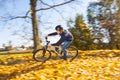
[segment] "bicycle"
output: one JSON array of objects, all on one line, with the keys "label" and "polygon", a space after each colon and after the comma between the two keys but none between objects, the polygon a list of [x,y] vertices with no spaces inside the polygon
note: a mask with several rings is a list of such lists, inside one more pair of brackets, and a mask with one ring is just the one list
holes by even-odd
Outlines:
[{"label": "bicycle", "polygon": [[[63,55],[63,53],[61,47],[62,46],[54,46],[53,50],[52,48],[51,50],[50,46],[47,45],[51,42],[47,40],[49,39],[45,38],[46,40],[46,44],[44,48],[40,49],[37,50],[33,52],[33,59],[36,61],[40,62],[44,62],[50,59],[52,54],[50,53],[55,53],[60,59]],[[72,61],[77,57],[78,53],[78,49],[77,48],[73,46],[69,46],[69,48],[68,46],[66,50],[67,52],[67,59],[70,59],[70,63]]]}]

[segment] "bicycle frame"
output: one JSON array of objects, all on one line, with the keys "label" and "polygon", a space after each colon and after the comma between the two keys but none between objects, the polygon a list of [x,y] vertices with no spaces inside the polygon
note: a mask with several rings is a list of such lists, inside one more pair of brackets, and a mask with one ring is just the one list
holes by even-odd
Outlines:
[{"label": "bicycle frame", "polygon": [[[56,51],[51,49],[48,49],[49,46],[48,46],[50,42],[50,40],[49,42],[47,37],[45,38],[46,40],[45,50],[49,50],[50,52],[54,52],[55,53],[59,56],[61,57],[63,55],[59,55],[61,54]],[[55,47],[60,47],[58,46],[53,46],[55,49]],[[59,49],[60,49],[61,48],[59,48]],[[62,53],[62,50],[61,51]]]}]

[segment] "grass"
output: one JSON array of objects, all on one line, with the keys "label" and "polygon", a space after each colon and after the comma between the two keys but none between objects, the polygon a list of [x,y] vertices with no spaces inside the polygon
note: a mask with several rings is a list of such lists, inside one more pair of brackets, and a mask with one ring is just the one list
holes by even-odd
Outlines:
[{"label": "grass", "polygon": [[[7,58],[12,56],[16,56],[27,55],[25,54],[7,54],[3,55],[0,55],[0,58]],[[29,54],[29,53],[28,52],[28,54]]]}]

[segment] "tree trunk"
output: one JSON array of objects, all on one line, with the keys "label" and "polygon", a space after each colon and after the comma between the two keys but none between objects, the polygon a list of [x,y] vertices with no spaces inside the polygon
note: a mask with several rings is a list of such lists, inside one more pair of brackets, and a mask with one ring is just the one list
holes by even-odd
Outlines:
[{"label": "tree trunk", "polygon": [[37,0],[30,0],[31,10],[32,23],[33,33],[34,46],[34,50],[38,50],[36,49],[40,48],[40,43],[39,32],[37,20],[36,14],[36,10]]}]

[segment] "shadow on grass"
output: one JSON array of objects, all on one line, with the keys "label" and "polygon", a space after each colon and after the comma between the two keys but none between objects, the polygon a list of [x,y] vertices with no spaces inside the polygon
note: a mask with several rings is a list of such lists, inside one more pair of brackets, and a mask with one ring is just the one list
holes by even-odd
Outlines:
[{"label": "shadow on grass", "polygon": [[[20,71],[13,71],[12,73],[8,74],[4,74],[0,73],[0,80],[11,80],[9,79],[16,77],[14,76],[19,76],[19,75],[27,73],[33,71],[40,69],[43,69],[44,67],[45,66],[41,66],[45,63],[43,62],[38,63],[40,64],[30,67],[28,67]],[[35,64],[35,63],[34,62],[34,64]]]}]

